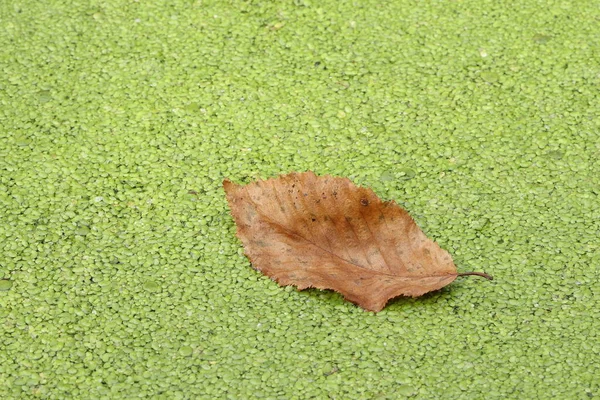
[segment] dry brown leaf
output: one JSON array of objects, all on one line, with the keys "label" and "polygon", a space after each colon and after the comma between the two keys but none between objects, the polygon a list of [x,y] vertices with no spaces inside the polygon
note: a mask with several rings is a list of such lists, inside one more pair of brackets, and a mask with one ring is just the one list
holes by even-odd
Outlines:
[{"label": "dry brown leaf", "polygon": [[340,293],[348,300],[367,310],[378,312],[384,307],[389,299],[401,295],[416,297],[445,286],[461,275],[478,275],[491,279],[488,275],[481,273],[458,273],[450,255],[424,234],[407,212],[393,201],[382,202],[371,189],[355,186],[349,179],[329,176],[318,177],[312,172],[290,174],[241,186],[226,179],[223,184],[231,210],[237,226],[237,235],[244,244],[246,254],[255,268],[282,285],[295,285],[300,290],[308,288],[331,289]]}]

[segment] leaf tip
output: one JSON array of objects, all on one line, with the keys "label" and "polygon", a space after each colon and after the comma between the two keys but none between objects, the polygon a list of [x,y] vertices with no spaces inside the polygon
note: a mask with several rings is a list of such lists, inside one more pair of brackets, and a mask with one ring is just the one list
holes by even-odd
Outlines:
[{"label": "leaf tip", "polygon": [[228,195],[230,191],[235,188],[239,186],[240,185],[238,185],[227,178],[225,178],[222,183],[222,187]]}]

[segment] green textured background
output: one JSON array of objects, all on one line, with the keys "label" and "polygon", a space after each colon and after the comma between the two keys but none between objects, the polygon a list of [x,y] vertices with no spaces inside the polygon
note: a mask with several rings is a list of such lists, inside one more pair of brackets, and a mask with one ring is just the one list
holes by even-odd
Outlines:
[{"label": "green textured background", "polygon": [[[600,12],[597,1],[274,1],[10,1],[0,3],[0,398],[97,399],[167,398],[356,399],[440,398],[489,399],[584,399],[600,397],[600,244]],[[239,183],[305,169],[346,177],[407,208],[427,234],[453,255],[459,271],[483,270],[495,276],[494,282],[464,277],[443,290],[417,299],[396,298],[379,314],[365,312],[330,291],[283,289],[251,268],[238,240],[220,183],[225,176]]]}]

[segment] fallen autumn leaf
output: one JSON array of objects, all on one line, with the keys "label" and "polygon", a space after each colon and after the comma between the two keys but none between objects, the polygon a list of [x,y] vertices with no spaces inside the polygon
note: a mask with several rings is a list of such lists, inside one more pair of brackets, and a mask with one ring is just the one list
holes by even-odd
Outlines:
[{"label": "fallen autumn leaf", "polygon": [[283,286],[294,285],[300,290],[308,288],[331,289],[340,293],[348,300],[367,310],[378,312],[383,309],[389,299],[401,295],[416,297],[441,288],[463,275],[476,275],[492,279],[488,274],[476,272],[458,273],[450,255],[424,234],[407,212],[393,201],[382,202],[371,189],[355,186],[349,179],[329,176],[317,176],[312,172],[290,174],[241,186],[226,179],[223,183],[229,205],[237,226],[237,233],[254,268],[271,278]]}]

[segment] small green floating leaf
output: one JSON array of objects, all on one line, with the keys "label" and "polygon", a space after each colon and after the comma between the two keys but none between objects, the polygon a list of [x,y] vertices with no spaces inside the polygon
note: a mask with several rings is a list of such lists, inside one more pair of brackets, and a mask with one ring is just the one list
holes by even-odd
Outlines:
[{"label": "small green floating leaf", "polygon": [[48,101],[52,100],[51,91],[49,90],[42,90],[38,92],[38,98],[39,102],[43,103],[50,102]]},{"label": "small green floating leaf", "polygon": [[537,34],[533,36],[533,40],[538,43],[543,44],[547,43],[551,38],[551,36],[542,34]]},{"label": "small green floating leaf", "polygon": [[86,226],[80,226],[75,230],[75,234],[77,235],[84,236],[90,233],[90,228]]},{"label": "small green floating leaf", "polygon": [[144,289],[149,291],[152,292],[156,292],[160,290],[160,285],[154,281],[150,280],[148,280],[144,282],[143,287]]},{"label": "small green floating leaf", "polygon": [[413,169],[409,168],[401,168],[398,172],[398,179],[403,180],[409,180],[415,177],[416,176],[416,172]]},{"label": "small green floating leaf", "polygon": [[392,181],[396,180],[396,176],[390,171],[384,171],[380,176],[380,180],[385,181]]},{"label": "small green floating leaf", "polygon": [[0,280],[0,291],[6,291],[10,290],[13,284],[12,281],[8,280]]},{"label": "small green floating leaf", "polygon": [[182,346],[179,350],[179,354],[184,357],[188,357],[192,355],[193,351],[192,347],[188,346]]},{"label": "small green floating leaf", "polygon": [[490,221],[489,218],[484,218],[480,220],[474,222],[472,228],[476,231],[481,231],[488,225]]},{"label": "small green floating leaf", "polygon": [[547,157],[555,160],[559,160],[563,158],[564,154],[562,151],[558,150],[552,150],[554,151],[549,151],[546,155]]},{"label": "small green floating leaf", "polygon": [[21,147],[25,147],[29,145],[31,141],[26,138],[17,138],[15,142],[17,146]]},{"label": "small green floating leaf", "polygon": [[415,388],[409,385],[401,385],[396,389],[396,393],[402,396],[410,396],[414,395],[416,391]]},{"label": "small green floating leaf", "polygon": [[276,31],[284,27],[285,25],[285,23],[283,22],[277,22],[269,26],[269,29],[273,31]]},{"label": "small green floating leaf", "polygon": [[497,73],[490,71],[485,71],[481,73],[481,75],[482,79],[489,83],[493,83],[498,81],[499,80],[499,76]]},{"label": "small green floating leaf", "polygon": [[199,112],[201,107],[200,106],[198,103],[192,103],[186,106],[185,105],[185,110],[192,113]]}]

